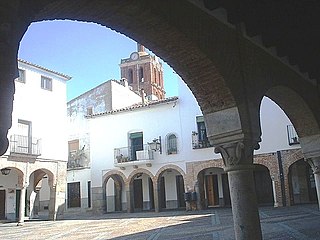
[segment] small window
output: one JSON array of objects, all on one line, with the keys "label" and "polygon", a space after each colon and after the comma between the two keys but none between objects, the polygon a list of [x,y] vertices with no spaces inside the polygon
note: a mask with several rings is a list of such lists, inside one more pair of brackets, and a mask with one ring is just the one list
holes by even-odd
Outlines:
[{"label": "small window", "polygon": [[144,82],[144,74],[143,67],[140,67],[139,70],[139,80],[140,82]]},{"label": "small window", "polygon": [[47,90],[52,91],[52,79],[50,78],[46,78],[48,77],[41,76],[41,88]]},{"label": "small window", "polygon": [[16,80],[17,81],[23,83],[25,83],[25,70],[19,69],[18,68],[19,76]]},{"label": "small window", "polygon": [[169,155],[173,154],[177,154],[177,138],[175,134],[169,134],[167,137],[167,154]]},{"label": "small window", "polygon": [[131,84],[133,83],[133,70],[131,69],[129,69],[128,74],[128,83]]},{"label": "small window", "polygon": [[88,107],[87,110],[87,115],[92,115],[93,113],[93,108],[92,107]]}]

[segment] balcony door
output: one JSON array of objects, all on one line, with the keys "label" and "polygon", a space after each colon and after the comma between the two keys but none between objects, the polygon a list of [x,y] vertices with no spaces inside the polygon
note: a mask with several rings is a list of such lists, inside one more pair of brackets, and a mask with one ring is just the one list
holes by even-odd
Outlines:
[{"label": "balcony door", "polygon": [[17,142],[17,151],[20,153],[31,153],[32,148],[31,131],[31,123],[32,122],[19,119],[18,122],[18,135],[16,140]]},{"label": "balcony door", "polygon": [[136,132],[134,133],[130,133],[130,137],[129,135],[130,141],[130,147],[131,161],[133,161],[137,160],[137,156],[136,152],[139,151],[143,150],[143,133],[141,132]]}]

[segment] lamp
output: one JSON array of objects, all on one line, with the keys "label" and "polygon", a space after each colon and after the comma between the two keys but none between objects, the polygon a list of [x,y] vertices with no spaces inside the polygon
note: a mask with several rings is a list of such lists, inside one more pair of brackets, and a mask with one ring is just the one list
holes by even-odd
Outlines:
[{"label": "lamp", "polygon": [[159,151],[161,155],[162,153],[161,138],[161,136],[159,136],[158,140],[157,138],[153,139],[153,141],[147,144],[149,145],[151,150],[155,151]]},{"label": "lamp", "polygon": [[12,169],[6,168],[5,168],[1,169],[2,176],[3,175],[9,175],[9,174],[11,170]]}]

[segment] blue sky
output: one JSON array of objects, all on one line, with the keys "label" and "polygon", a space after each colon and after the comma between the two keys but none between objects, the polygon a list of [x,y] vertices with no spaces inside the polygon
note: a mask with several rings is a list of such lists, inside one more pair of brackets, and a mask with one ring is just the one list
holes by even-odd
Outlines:
[{"label": "blue sky", "polygon": [[[109,79],[120,79],[120,74],[119,65],[121,58],[128,58],[131,52],[136,51],[136,42],[125,36],[98,24],[72,21],[46,21],[31,24],[21,41],[18,56],[19,58],[68,75],[73,78],[67,83],[67,99],[69,100]],[[178,95],[177,84],[177,76],[172,69],[163,60],[165,88],[167,97]]]}]

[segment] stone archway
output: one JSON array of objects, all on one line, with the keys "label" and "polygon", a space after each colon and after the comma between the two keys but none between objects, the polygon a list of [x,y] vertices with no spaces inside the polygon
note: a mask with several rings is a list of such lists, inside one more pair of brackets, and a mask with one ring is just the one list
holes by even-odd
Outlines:
[{"label": "stone archway", "polygon": [[287,179],[288,189],[288,195],[287,200],[289,205],[293,205],[313,202],[317,202],[317,197],[315,181],[313,172],[310,165],[302,158],[292,162],[288,169]]},{"label": "stone archway", "polygon": [[154,181],[154,175],[148,170],[141,168],[136,169],[129,175],[127,183],[127,212],[134,212],[146,210],[154,210],[155,208]]},{"label": "stone archway", "polygon": [[[126,182],[126,178],[122,172],[116,170],[112,170],[107,173],[103,176],[102,193],[103,191],[103,201],[104,211],[107,212],[117,212],[122,211],[127,209],[127,201],[125,193],[126,193],[126,188],[125,190]],[[96,204],[94,204],[94,207],[97,208]]]},{"label": "stone archway", "polygon": [[196,190],[198,194],[199,198],[197,201],[197,205],[199,209],[206,209],[210,207],[215,207],[219,206],[222,207],[227,206],[231,206],[231,201],[230,197],[228,179],[227,175],[222,168],[216,167],[207,167],[198,172]]},{"label": "stone archway", "polygon": [[[31,219],[40,217],[48,220],[50,215],[53,216],[53,209],[55,209],[55,197],[53,193],[53,189],[55,184],[54,174],[49,170],[44,168],[40,168],[35,170],[29,174],[28,179],[28,185],[26,188],[26,193],[27,205],[25,206],[26,210],[26,215]],[[38,214],[41,213],[41,216]]]},{"label": "stone archway", "polygon": [[158,204],[159,208],[158,211],[161,211],[161,209],[174,209],[185,208],[186,206],[184,199],[185,187],[185,174],[183,170],[179,167],[173,164],[169,164],[164,166],[160,168],[155,176],[155,184],[156,188],[155,195],[157,195],[156,199],[158,199]]},{"label": "stone archway", "polygon": [[9,220],[14,221],[19,218],[20,207],[20,203],[21,189],[23,189],[24,181],[25,176],[23,171],[18,167],[7,165],[6,167],[0,167],[1,170],[6,168],[6,171],[0,173],[1,192],[0,193],[0,219],[5,219]]}]

